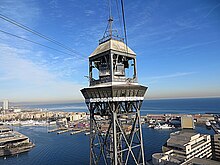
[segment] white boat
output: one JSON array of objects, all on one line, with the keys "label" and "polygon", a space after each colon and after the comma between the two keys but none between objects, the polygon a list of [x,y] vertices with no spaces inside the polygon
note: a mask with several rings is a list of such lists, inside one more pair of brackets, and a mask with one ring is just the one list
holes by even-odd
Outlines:
[{"label": "white boat", "polygon": [[205,123],[207,127],[211,127],[211,123],[209,121],[205,121],[207,122]]},{"label": "white boat", "polygon": [[167,124],[160,125],[160,123],[157,123],[159,124],[155,126],[154,129],[172,129],[174,127],[172,127]]},{"label": "white boat", "polygon": [[85,135],[90,135],[90,132],[85,132]]},{"label": "white boat", "polygon": [[149,128],[153,128],[155,126],[153,124],[149,124],[148,126]]},{"label": "white boat", "polygon": [[211,121],[211,124],[216,124],[216,121],[212,120],[214,121]]},{"label": "white boat", "polygon": [[155,124],[157,122],[155,120],[151,119],[149,122],[149,124]]}]

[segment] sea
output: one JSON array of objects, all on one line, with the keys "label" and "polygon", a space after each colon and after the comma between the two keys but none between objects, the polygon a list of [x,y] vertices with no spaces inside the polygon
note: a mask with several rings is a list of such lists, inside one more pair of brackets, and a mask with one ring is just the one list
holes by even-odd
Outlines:
[{"label": "sea", "polygon": [[[1,157],[0,160],[0,165],[80,165],[89,164],[89,136],[86,136],[82,133],[71,135],[68,133],[58,135],[55,133],[47,133],[49,128],[45,126],[22,126],[18,127],[13,127],[13,129],[22,133],[28,136],[32,142],[36,145],[33,149],[28,152],[20,154],[15,156]],[[152,100],[144,100],[141,110],[141,115],[152,114],[198,114],[211,113],[220,114],[220,98],[199,98],[195,99],[174,99]],[[167,130],[156,130],[149,128],[145,123],[142,127],[143,131],[144,148],[145,156],[145,160],[151,161],[151,155],[154,153],[161,152],[161,147],[166,142],[169,137],[171,132],[177,131],[179,129]],[[88,112],[87,108],[85,103],[65,103],[59,104],[54,103],[52,104],[28,104],[18,105],[27,108],[38,108],[46,110],[60,111],[73,112]],[[214,135],[214,131],[205,127],[205,125],[196,125],[195,129],[198,133]]]}]

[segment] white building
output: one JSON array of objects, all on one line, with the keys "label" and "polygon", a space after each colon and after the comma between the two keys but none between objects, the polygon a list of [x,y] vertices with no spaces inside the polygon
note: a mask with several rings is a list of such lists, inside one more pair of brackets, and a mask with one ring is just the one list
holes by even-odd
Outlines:
[{"label": "white building", "polygon": [[215,134],[213,138],[213,152],[214,150],[213,154],[213,158],[216,160],[220,161],[220,134]]},{"label": "white building", "polygon": [[194,119],[192,115],[185,115],[181,117],[181,128],[184,129],[195,129],[194,123]]},{"label": "white building", "polygon": [[165,153],[159,153],[153,154],[152,159],[153,165],[219,165],[219,161],[215,161],[211,159],[199,158],[195,157],[188,160],[181,159],[175,156],[175,154],[173,154],[173,150],[172,150]]},{"label": "white building", "polygon": [[9,100],[4,100],[3,103],[3,110],[8,110],[9,108]]},{"label": "white building", "polygon": [[157,164],[163,164],[163,163],[167,164],[167,162],[180,164],[185,161],[190,160],[196,157],[197,158],[202,158],[207,159],[211,158],[212,154],[211,141],[211,136],[209,135],[203,135],[199,133],[196,133],[192,131],[178,131],[170,134],[170,138],[168,139],[166,144],[162,147],[162,149],[164,153],[157,153],[152,156],[153,163],[156,165]]}]

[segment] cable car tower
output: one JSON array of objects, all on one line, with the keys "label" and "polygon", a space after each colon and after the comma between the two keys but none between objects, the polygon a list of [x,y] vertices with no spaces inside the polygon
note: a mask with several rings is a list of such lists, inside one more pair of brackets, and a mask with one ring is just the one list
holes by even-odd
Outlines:
[{"label": "cable car tower", "polygon": [[123,40],[114,35],[115,30],[112,30],[112,24],[113,20],[111,16],[108,21],[108,27],[94,52],[89,57],[89,87],[85,88],[81,90],[90,113],[90,165],[103,164],[121,165],[134,164],[145,164],[140,114],[140,110],[147,87],[138,84],[137,79],[137,70],[136,55],[123,41]]}]

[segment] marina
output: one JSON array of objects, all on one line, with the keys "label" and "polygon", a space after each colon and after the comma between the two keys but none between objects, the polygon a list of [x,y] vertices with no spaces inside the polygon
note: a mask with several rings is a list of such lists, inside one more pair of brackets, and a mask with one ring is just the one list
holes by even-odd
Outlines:
[{"label": "marina", "polygon": [[[59,126],[54,125],[42,126],[9,126],[19,132],[29,137],[32,142],[34,142],[35,146],[34,148],[17,156],[6,156],[6,160],[3,156],[0,160],[0,164],[5,165],[27,165],[31,164],[36,165],[40,164],[43,165],[66,164],[71,164],[74,160],[74,164],[89,164],[88,160],[89,150],[89,146],[88,139],[90,134],[89,129],[70,136],[70,132],[78,131],[84,129],[88,126],[85,121],[75,121],[71,123],[67,129],[61,125],[66,125],[65,120],[63,122],[58,122]],[[151,160],[151,155],[156,152],[161,152],[161,147],[166,141],[168,139],[171,132],[174,132],[180,129],[179,122],[180,124],[179,118],[181,114],[177,114],[175,110],[163,111],[164,105],[164,100],[161,100],[161,102],[157,102],[153,101],[151,102],[147,101],[143,103],[143,107],[148,109],[147,104],[154,105],[156,110],[160,105],[162,110],[156,114],[148,114],[144,111],[140,112],[143,114],[141,118],[143,131],[144,146],[145,154],[145,158],[149,163]],[[206,127],[205,122],[210,119],[214,125],[213,120],[214,117],[216,124],[219,123],[219,118],[218,114],[201,114],[195,113],[196,118],[199,119],[195,124],[195,128],[198,132],[212,135],[215,134],[214,130]],[[175,123],[175,128],[169,129],[162,129],[156,130],[148,127],[160,121],[162,126],[166,121],[167,119],[167,124]],[[58,131],[67,130],[68,128],[69,131],[56,135]],[[174,104],[177,100],[172,101],[171,99],[169,104]],[[181,109],[185,109],[188,107],[188,103],[186,106]],[[216,112],[218,112],[218,106],[216,106]],[[199,103],[197,106],[198,107],[202,106]],[[189,110],[184,113],[191,112],[191,110]],[[77,106],[81,105],[78,102]],[[63,104],[59,105],[63,107]],[[171,117],[174,120],[170,120]],[[53,151],[56,150],[56,153]],[[83,153],[85,154],[78,154]]]},{"label": "marina", "polygon": [[[30,165],[28,164],[35,165],[39,165],[39,164],[43,165],[66,164],[72,164],[73,161],[75,165],[76,164],[89,164],[89,142],[88,140],[89,136],[85,136],[85,133],[79,133],[72,136],[68,133],[61,134],[57,136],[53,133],[48,133],[48,127],[33,126],[31,127],[14,127],[15,130],[20,132],[28,136],[35,143],[35,147],[27,153],[22,154],[18,156],[8,157],[4,161],[4,157],[0,158],[0,164],[3,165]],[[161,152],[161,147],[166,141],[169,137],[171,132],[177,131],[179,129],[163,130],[156,130],[148,128],[147,124],[143,124],[142,128],[143,128],[144,149],[146,154],[146,160],[149,161],[151,160],[151,155],[156,152]],[[206,129],[205,125],[199,125],[195,127],[197,131],[203,133],[214,134],[215,131]],[[56,150],[56,152],[53,151]],[[38,158],[35,157],[38,156]]]}]

